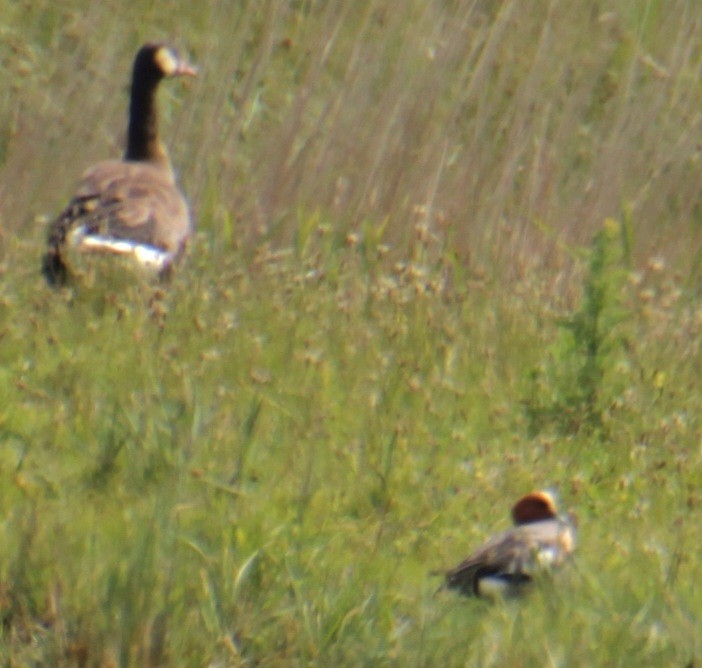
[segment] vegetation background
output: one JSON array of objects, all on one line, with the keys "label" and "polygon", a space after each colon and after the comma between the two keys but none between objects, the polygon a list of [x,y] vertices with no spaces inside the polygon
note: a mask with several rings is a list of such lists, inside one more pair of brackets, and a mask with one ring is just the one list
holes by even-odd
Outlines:
[{"label": "vegetation background", "polygon": [[[702,661],[702,565],[701,296],[702,3],[692,0],[267,0],[247,1],[0,0],[0,570],[0,662],[9,666],[469,665],[490,666],[693,666]],[[160,91],[163,134],[198,219],[198,233],[184,265],[166,290],[130,282],[54,293],[44,285],[38,271],[47,221],[62,208],[83,168],[122,150],[131,59],[141,43],[158,38],[174,43],[202,69],[194,82],[167,82]],[[522,601],[491,605],[440,592],[434,571],[453,566],[490,533],[507,527],[509,504],[526,490],[552,486],[579,517],[581,539],[575,564]]]}]

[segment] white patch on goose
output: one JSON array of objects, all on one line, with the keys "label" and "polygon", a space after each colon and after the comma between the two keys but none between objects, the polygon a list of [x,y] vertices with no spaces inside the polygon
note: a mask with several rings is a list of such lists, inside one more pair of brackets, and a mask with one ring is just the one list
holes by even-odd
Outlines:
[{"label": "white patch on goose", "polygon": [[180,67],[180,60],[174,53],[172,50],[166,47],[160,47],[154,55],[154,60],[165,76],[172,76],[177,73]]},{"label": "white patch on goose", "polygon": [[84,228],[80,227],[73,231],[69,236],[69,244],[81,253],[100,253],[124,256],[130,256],[140,265],[149,271],[160,272],[169,266],[174,260],[174,254],[144,243],[101,235],[85,234]]}]

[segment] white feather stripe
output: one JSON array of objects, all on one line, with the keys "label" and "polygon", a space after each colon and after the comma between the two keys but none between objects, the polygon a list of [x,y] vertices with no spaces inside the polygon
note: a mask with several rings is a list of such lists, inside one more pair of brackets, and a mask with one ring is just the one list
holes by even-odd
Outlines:
[{"label": "white feather stripe", "polygon": [[70,235],[69,244],[82,253],[100,253],[126,256],[130,256],[146,269],[158,272],[162,271],[174,261],[174,254],[147,244],[101,235],[86,234],[79,228]]}]

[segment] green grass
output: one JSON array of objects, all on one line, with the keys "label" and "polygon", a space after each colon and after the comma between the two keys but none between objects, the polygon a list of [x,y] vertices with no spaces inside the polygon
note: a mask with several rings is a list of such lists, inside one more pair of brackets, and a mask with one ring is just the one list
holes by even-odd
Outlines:
[{"label": "green grass", "polygon": [[[689,2],[617,1],[593,11],[592,4],[445,1],[291,2],[189,4],[38,2],[28,6],[1,1],[3,92],[0,101],[0,662],[4,665],[75,665],[686,666],[701,661],[700,522],[702,471],[701,387],[698,162],[702,9]],[[186,261],[165,289],[109,276],[105,289],[48,290],[38,273],[45,221],[67,201],[74,180],[91,161],[119,153],[130,59],[141,40],[168,37],[196,60],[203,74],[189,88],[169,81],[162,90],[164,134],[200,222]],[[490,533],[507,527],[509,504],[525,490],[553,486],[579,518],[581,540],[574,565],[523,600],[491,605],[441,592],[434,571],[454,566]]]}]

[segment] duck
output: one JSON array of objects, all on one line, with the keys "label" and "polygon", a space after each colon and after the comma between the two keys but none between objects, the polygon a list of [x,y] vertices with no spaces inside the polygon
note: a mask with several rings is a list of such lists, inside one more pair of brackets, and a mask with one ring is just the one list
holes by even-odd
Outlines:
[{"label": "duck", "polygon": [[513,528],[490,538],[474,552],[454,568],[445,573],[445,587],[466,596],[487,598],[514,597],[524,593],[539,575],[559,568],[569,560],[575,550],[577,529],[573,515],[559,517],[554,496],[548,491],[538,490],[521,497],[512,507]]},{"label": "duck", "polygon": [[163,43],[149,42],[139,49],[133,63],[126,148],[122,159],[102,161],[89,168],[83,175],[73,197],[67,206],[49,225],[46,251],[42,259],[42,272],[50,286],[65,285],[71,275],[69,258],[91,254],[128,256],[148,273],[162,276],[168,274],[173,264],[182,254],[193,231],[193,224],[188,203],[178,186],[167,150],[159,138],[156,93],[160,82],[165,78],[197,75],[197,70],[178,55],[177,51]]}]

